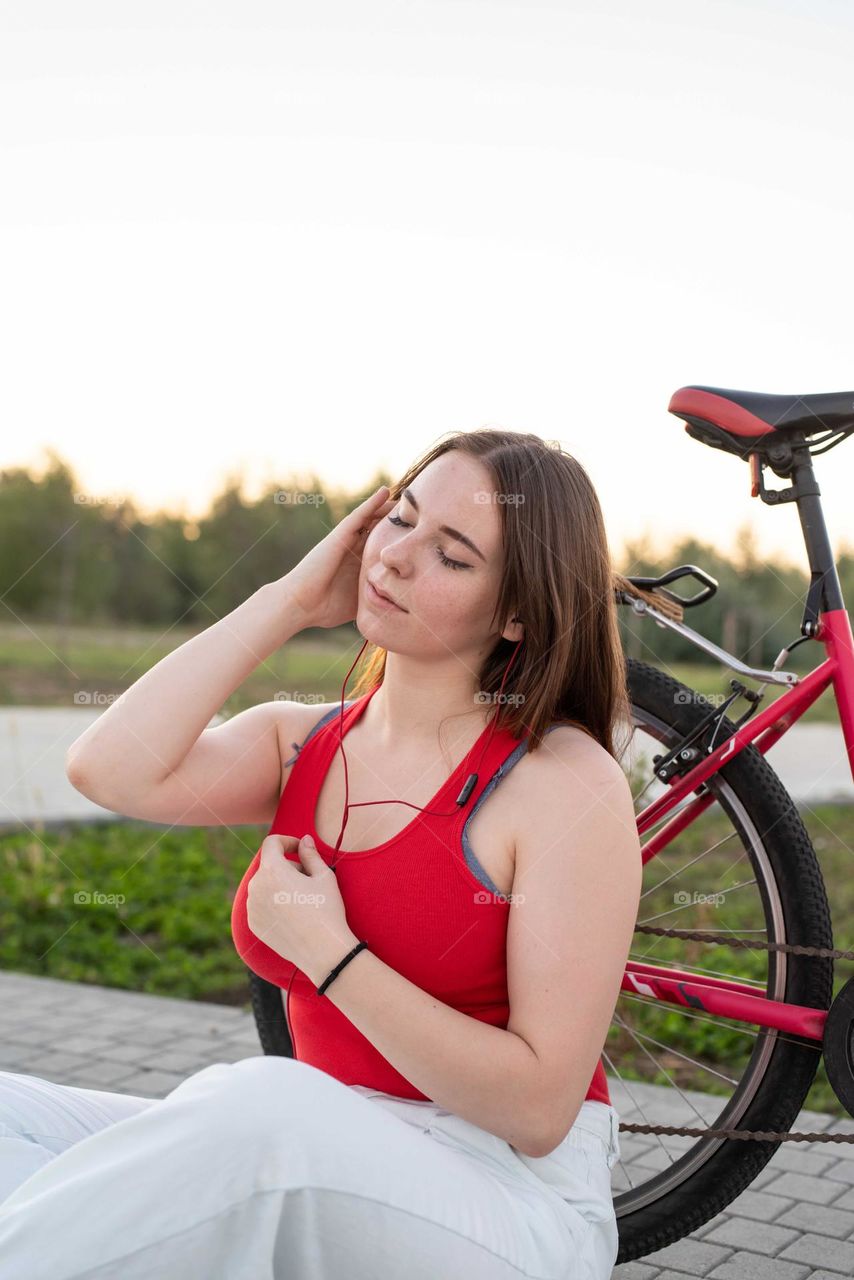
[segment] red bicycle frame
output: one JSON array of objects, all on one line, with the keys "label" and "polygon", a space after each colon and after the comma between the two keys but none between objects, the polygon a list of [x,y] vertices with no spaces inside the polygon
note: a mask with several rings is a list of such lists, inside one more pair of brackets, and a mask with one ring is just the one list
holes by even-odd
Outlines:
[{"label": "red bicycle frame", "polygon": [[[791,469],[795,482],[791,490],[769,491],[762,487],[760,465],[767,465],[757,452],[751,454],[752,494],[770,503],[778,500],[781,493],[797,499],[815,586],[821,590],[824,603],[834,605],[821,612],[816,628],[806,632],[825,646],[826,659],[755,717],[740,725],[730,737],[670,784],[668,791],[637,814],[638,830],[641,836],[685,797],[752,742],[763,755],[829,686],[833,687],[851,770],[854,778],[854,640],[849,616],[842,604],[837,575],[826,534],[810,460],[800,456]],[[628,961],[620,990],[747,1022],[758,1027],[779,1030],[822,1042],[828,1011],[766,998],[762,988],[746,982],[712,977],[642,962]],[[642,846],[643,864],[647,864],[715,800],[708,788],[683,807]]]}]

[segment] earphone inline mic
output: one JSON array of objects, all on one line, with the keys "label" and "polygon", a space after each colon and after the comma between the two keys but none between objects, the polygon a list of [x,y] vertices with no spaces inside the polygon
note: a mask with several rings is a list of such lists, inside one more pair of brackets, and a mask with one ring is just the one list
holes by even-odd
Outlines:
[{"label": "earphone inline mic", "polygon": [[[368,641],[366,640],[346,675],[342,686],[338,744],[344,765],[345,791],[344,817],[334,848],[335,855],[347,852],[339,848],[346,826],[350,808],[374,804],[401,803],[433,816],[451,817],[468,801],[478,781],[478,769],[495,731],[497,713],[493,715],[489,733],[479,755],[475,771],[469,774],[455,803],[456,809],[446,813],[441,813],[397,799],[348,803],[349,783],[346,756],[343,745],[344,692],[346,684]],[[499,691],[499,697],[502,692],[511,667],[524,640],[523,636],[517,643],[504,672]],[[331,868],[335,870],[336,856],[330,864]]]}]

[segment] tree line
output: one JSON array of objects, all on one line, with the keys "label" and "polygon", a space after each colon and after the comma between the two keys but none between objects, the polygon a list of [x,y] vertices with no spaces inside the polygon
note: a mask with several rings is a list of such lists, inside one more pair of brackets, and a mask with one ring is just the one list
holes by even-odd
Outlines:
[{"label": "tree line", "polygon": [[[82,491],[70,466],[52,451],[40,476],[23,467],[0,470],[0,595],[7,617],[65,625],[82,624],[160,626],[178,623],[205,626],[235,608],[262,584],[284,575],[349,511],[383,483],[393,484],[393,477],[381,472],[363,491],[353,494],[335,492],[313,477],[307,486],[273,481],[258,497],[247,498],[238,480],[228,480],[200,519],[163,513],[144,518],[131,499],[103,500]],[[798,636],[809,575],[806,563],[770,562],[759,553],[747,524],[737,532],[735,550],[729,554],[690,536],[674,541],[664,557],[640,537],[614,553],[614,567],[627,575],[656,576],[679,564],[694,563],[717,579],[720,588],[711,601],[685,613],[686,623],[750,663],[769,666],[784,645]],[[674,632],[658,628],[650,640],[650,620],[639,620],[625,607],[618,612],[627,654],[659,661],[702,660],[699,650]],[[848,603],[854,596],[854,550],[837,547],[843,595]],[[701,584],[687,578],[671,587],[681,595],[695,595]],[[814,650],[803,661],[815,663]]]}]

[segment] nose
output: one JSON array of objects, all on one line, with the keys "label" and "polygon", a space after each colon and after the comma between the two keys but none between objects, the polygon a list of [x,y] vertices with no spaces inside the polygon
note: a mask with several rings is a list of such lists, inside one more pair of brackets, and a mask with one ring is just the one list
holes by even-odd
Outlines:
[{"label": "nose", "polygon": [[382,548],[380,552],[380,560],[385,568],[394,570],[396,575],[406,578],[411,568],[411,556],[407,545],[407,538],[403,537],[398,539]]}]

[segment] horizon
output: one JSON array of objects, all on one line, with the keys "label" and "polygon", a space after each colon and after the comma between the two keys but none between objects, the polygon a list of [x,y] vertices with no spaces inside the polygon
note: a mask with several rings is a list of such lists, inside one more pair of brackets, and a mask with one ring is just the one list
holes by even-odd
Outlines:
[{"label": "horizon", "polygon": [[[355,11],[339,0],[314,10],[257,0],[202,11],[185,0],[128,3],[117,10],[86,0],[73,7],[13,0],[0,14],[0,146],[6,179],[0,257],[5,283],[0,325],[6,359],[0,406],[5,424],[0,467],[37,467],[41,449],[56,448],[92,495],[128,492],[142,512],[181,510],[195,519],[233,474],[253,493],[272,475],[317,475],[332,488],[358,492],[381,470],[394,477],[445,431],[493,425],[558,440],[590,473],[614,549],[646,537],[661,545],[692,536],[728,549],[746,522],[763,554],[806,565],[796,509],[750,500],[748,465],[692,440],[666,406],[677,387],[695,384],[800,396],[854,385],[846,302],[854,268],[847,246],[853,185],[843,164],[854,100],[847,55],[854,13],[838,0],[653,1],[641,10],[626,0],[596,6],[501,0],[491,7],[435,0],[394,11],[372,0]],[[833,551],[853,540],[854,447],[815,461]]]}]

